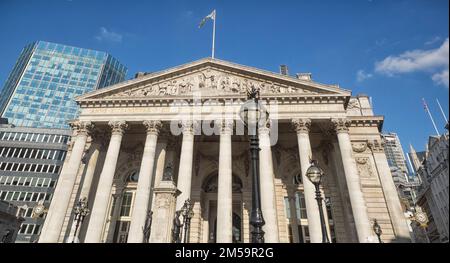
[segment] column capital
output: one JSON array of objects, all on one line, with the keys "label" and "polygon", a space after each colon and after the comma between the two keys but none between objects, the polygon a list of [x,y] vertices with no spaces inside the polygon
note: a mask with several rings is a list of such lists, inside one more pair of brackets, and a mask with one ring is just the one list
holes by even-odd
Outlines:
[{"label": "column capital", "polygon": [[297,134],[304,133],[309,133],[310,131],[311,123],[311,119],[307,118],[296,118],[291,120],[291,124],[292,124]]},{"label": "column capital", "polygon": [[114,136],[114,134],[123,135],[125,131],[126,130],[128,129],[128,125],[126,121],[111,121],[107,124],[111,127],[111,132]]},{"label": "column capital", "polygon": [[234,124],[234,120],[228,119],[217,120],[218,127],[220,128],[220,134],[230,134],[233,132]]},{"label": "column capital", "polygon": [[194,134],[194,131],[198,128],[199,124],[199,121],[193,120],[184,120],[180,121],[180,123],[182,126],[182,133],[185,134]]},{"label": "column capital", "polygon": [[158,135],[161,130],[162,126],[162,122],[158,120],[145,120],[144,119],[143,124],[146,128],[147,135],[148,134],[153,134]]},{"label": "column capital", "polygon": [[272,121],[269,119],[267,119],[266,122],[260,124],[258,128],[259,135],[260,134],[268,135],[270,133],[272,125]]},{"label": "column capital", "polygon": [[88,121],[81,121],[78,120],[74,121],[69,123],[69,124],[73,131],[75,136],[81,135],[85,135],[86,136],[92,133],[94,128],[94,124],[92,122]]},{"label": "column capital", "polygon": [[371,152],[378,153],[384,153],[384,151],[385,143],[383,141],[379,140],[371,140],[373,141],[368,141],[367,146],[373,151]]},{"label": "column capital", "polygon": [[350,120],[349,120],[345,118],[333,118],[332,120],[331,118],[332,127],[336,133],[348,133],[350,125]]}]

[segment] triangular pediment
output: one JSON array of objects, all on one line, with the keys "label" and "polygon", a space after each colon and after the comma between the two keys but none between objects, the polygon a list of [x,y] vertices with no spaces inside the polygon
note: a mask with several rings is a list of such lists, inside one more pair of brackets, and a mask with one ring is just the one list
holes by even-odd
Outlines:
[{"label": "triangular pediment", "polygon": [[229,96],[244,96],[251,87],[257,88],[262,96],[305,95],[317,95],[350,96],[350,91],[342,89],[335,85],[326,85],[307,80],[303,80],[292,77],[232,63],[215,59],[207,58],[166,70],[150,74],[105,88],[88,93],[76,98],[77,102],[97,100],[152,99],[175,97],[173,98],[199,96],[206,97]]}]

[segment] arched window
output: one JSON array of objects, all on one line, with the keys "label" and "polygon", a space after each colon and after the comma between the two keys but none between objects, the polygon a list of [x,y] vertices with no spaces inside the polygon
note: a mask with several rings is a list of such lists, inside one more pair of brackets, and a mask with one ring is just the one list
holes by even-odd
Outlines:
[{"label": "arched window", "polygon": [[136,170],[135,170],[131,172],[128,176],[126,181],[129,182],[138,182],[139,176],[139,172]]},{"label": "arched window", "polygon": [[[217,193],[218,191],[218,176],[219,175],[216,174],[209,176],[205,181],[202,188],[207,193]],[[234,193],[238,193],[242,192],[242,186],[243,188],[242,180],[238,177],[234,175],[232,177],[232,190]]]}]

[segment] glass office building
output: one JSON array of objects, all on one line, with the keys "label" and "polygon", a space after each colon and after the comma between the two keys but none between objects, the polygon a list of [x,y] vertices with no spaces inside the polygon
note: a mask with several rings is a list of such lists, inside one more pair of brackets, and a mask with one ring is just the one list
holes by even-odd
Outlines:
[{"label": "glass office building", "polygon": [[0,94],[0,116],[9,119],[10,123],[19,126],[43,128],[69,128],[67,121],[77,118],[78,108],[73,98],[90,91],[115,84],[124,80],[128,69],[112,56],[104,52],[46,42],[39,41],[25,46],[17,62],[9,76]]}]

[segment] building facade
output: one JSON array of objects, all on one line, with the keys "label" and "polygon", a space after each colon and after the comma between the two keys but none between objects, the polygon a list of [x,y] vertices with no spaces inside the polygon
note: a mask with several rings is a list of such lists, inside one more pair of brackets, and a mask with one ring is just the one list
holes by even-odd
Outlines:
[{"label": "building facade", "polygon": [[44,221],[44,217],[34,215],[33,210],[41,203],[47,210],[50,204],[66,154],[71,133],[70,130],[20,127],[16,127],[10,124],[0,124],[0,200],[8,202],[24,210],[24,219],[15,241],[18,242],[32,242],[36,241],[39,235]]},{"label": "building facade", "polygon": [[45,128],[69,128],[67,121],[77,118],[78,108],[73,98],[88,92],[123,81],[128,70],[116,59],[104,52],[86,49],[41,41],[37,41],[26,46],[22,51],[0,94],[0,117],[8,118],[11,123],[18,126]]},{"label": "building facade", "polygon": [[427,151],[419,157],[415,151],[412,151],[413,163],[415,171],[421,178],[422,183],[419,188],[418,193],[418,199],[417,203],[428,216],[429,222],[426,231],[426,238],[425,242],[439,243],[449,241],[449,155],[449,133],[438,136],[430,136],[427,146]]},{"label": "building facade", "polygon": [[[259,89],[260,99],[269,113],[270,119],[259,125],[260,151],[260,190],[266,242],[321,242],[321,224],[313,184],[305,177],[311,159],[317,160],[325,173],[321,189],[325,198],[323,204],[327,233],[334,242],[378,242],[372,228],[373,220],[377,219],[383,230],[383,242],[410,242],[409,232],[387,161],[380,133],[384,117],[374,115],[367,96],[351,97],[351,92],[334,85],[319,84],[310,79],[295,78],[215,59],[208,58],[144,76],[78,97],[81,113],[78,119],[71,123],[73,134],[67,156],[39,242],[69,242],[75,238],[81,242],[118,242],[141,243],[145,239],[143,230],[152,212],[149,242],[172,242],[181,209],[188,199],[193,203],[193,212],[187,241],[195,243],[222,242],[250,242],[251,230],[249,222],[252,200],[251,162],[247,132],[239,117],[239,112],[250,88]],[[87,198],[91,212],[76,233],[73,209],[79,199]]]}]

